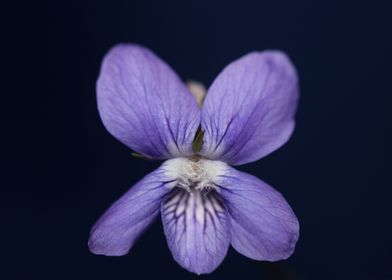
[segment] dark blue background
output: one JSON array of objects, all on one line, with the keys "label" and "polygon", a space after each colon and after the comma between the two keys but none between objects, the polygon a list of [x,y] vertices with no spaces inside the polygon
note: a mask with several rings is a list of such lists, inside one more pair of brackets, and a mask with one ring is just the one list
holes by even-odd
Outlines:
[{"label": "dark blue background", "polygon": [[[386,1],[163,1],[90,1],[15,2],[2,8],[1,25],[2,68],[1,97],[1,255],[2,279],[64,279],[318,279],[392,279],[392,273],[388,266],[392,264],[391,186],[390,170],[392,70],[391,7]],[[88,251],[87,243],[90,227],[109,205],[145,174],[157,167],[160,163],[143,161],[132,157],[129,149],[117,141],[104,129],[97,112],[95,97],[95,83],[102,57],[109,48],[118,42],[136,42],[149,47],[171,65],[182,78],[199,80],[208,85],[227,63],[250,51],[274,48],[283,50],[289,54],[299,71],[302,95],[297,116],[297,127],[289,143],[264,159],[239,168],[262,178],[283,193],[295,211],[301,223],[301,236],[294,255],[287,261],[275,263],[258,262],[247,259],[231,249],[222,265],[211,275],[198,277],[182,269],[174,262],[166,244],[160,221],[150,228],[128,255],[123,257],[98,257]]]}]

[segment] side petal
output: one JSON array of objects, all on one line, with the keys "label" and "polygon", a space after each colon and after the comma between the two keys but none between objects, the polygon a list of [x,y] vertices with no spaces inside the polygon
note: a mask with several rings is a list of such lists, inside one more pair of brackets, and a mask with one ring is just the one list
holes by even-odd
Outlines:
[{"label": "side petal", "polygon": [[264,51],[251,53],[228,65],[215,80],[210,88],[203,104],[201,126],[204,133],[204,142],[201,154],[209,158],[221,160],[233,165],[245,164],[259,159],[279,148],[288,140],[294,128],[294,115],[296,110],[298,95],[298,83],[296,71],[289,59],[284,53],[277,51]]},{"label": "side petal", "polygon": [[209,273],[216,269],[223,260],[226,255],[230,242],[230,233],[225,209],[219,197],[213,192],[206,194],[196,191],[191,194],[184,190],[178,188],[173,190],[173,193],[163,202],[161,211],[163,224],[169,247],[175,260],[183,267],[188,270],[197,274]]},{"label": "side petal", "polygon": [[140,46],[129,44],[124,44],[113,47],[104,58],[97,84],[97,99],[100,116],[107,130],[115,137],[130,148],[148,158],[159,159],[165,159],[177,156],[187,156],[192,154],[192,142],[200,122],[200,112],[196,101],[192,95],[173,70],[164,62],[149,50]]},{"label": "side petal", "polygon": [[163,166],[143,178],[108,209],[92,228],[88,244],[91,252],[101,255],[114,256],[118,256],[126,254],[144,231],[154,220],[158,216],[162,199],[169,192],[172,187],[173,181],[167,178],[165,171]]},{"label": "side petal", "polygon": [[294,251],[295,245],[299,237],[299,224],[297,218],[288,204],[281,194],[259,179],[251,175],[241,172],[229,167],[226,173],[217,184],[221,195],[229,212],[231,229],[231,244],[238,252],[252,259],[259,260],[275,261],[288,258]]}]

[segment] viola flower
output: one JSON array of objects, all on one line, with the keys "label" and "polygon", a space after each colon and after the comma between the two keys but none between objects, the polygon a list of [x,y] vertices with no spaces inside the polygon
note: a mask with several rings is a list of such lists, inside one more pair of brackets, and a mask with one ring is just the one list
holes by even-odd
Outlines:
[{"label": "viola flower", "polygon": [[282,195],[267,184],[254,176],[236,170],[229,165],[240,165],[255,161],[276,150],[288,140],[294,129],[294,117],[299,93],[296,70],[284,53],[277,51],[253,52],[229,64],[219,75],[208,90],[201,107],[173,70],[148,49],[131,43],[116,46],[105,56],[97,83],[97,97],[99,113],[106,128],[117,139],[144,157],[150,159],[165,160],[160,167],[143,178],[108,209],[92,228],[88,246],[93,253],[111,256],[125,255],[144,231],[161,214],[164,232],[174,259],[184,268],[197,274],[210,273],[223,261],[230,244],[241,254],[255,260],[275,261],[288,258],[292,254],[299,235],[299,223],[294,213]]}]

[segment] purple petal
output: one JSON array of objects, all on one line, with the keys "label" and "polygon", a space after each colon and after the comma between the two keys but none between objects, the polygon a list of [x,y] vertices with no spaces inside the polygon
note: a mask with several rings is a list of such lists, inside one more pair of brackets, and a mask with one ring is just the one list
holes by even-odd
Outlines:
[{"label": "purple petal", "polygon": [[222,160],[233,165],[248,163],[259,159],[279,148],[289,139],[294,127],[294,117],[298,96],[298,85],[296,71],[286,55],[278,51],[253,52],[228,65],[215,80],[209,89],[202,108],[202,118],[201,125],[204,132],[204,143],[201,154],[209,158]]},{"label": "purple petal", "polygon": [[172,252],[174,259],[183,267],[188,270],[197,274],[209,273],[216,269],[223,260],[226,255],[230,242],[230,233],[227,220],[226,211],[220,199],[214,191],[207,194],[203,194],[197,191],[190,194],[185,190],[177,188],[173,192],[165,201],[162,205],[161,211],[163,224],[169,247]]},{"label": "purple petal", "polygon": [[104,58],[97,84],[97,98],[100,115],[105,126],[112,135],[132,149],[148,158],[165,159],[176,156],[186,156],[192,154],[192,142],[200,122],[200,111],[195,99],[172,69],[149,50],[140,46],[128,44],[124,44],[113,47]]},{"label": "purple petal", "polygon": [[225,175],[221,177],[219,184],[219,192],[224,200],[230,216],[231,234],[231,244],[238,252],[252,259],[259,260],[275,261],[288,258],[293,252],[297,241],[299,237],[299,224],[297,218],[288,204],[281,194],[256,177],[230,168]]},{"label": "purple petal", "polygon": [[89,243],[89,247],[92,252],[96,254],[112,256],[118,256],[126,254],[130,249],[138,238],[144,231],[154,220],[158,216],[162,199],[170,191],[172,182],[166,177],[164,167],[161,167],[146,176],[134,186],[109,208],[93,227],[90,236]]}]

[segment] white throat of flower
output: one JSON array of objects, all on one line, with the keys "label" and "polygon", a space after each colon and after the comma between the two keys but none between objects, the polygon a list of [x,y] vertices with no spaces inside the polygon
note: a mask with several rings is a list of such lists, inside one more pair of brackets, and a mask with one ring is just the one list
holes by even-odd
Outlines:
[{"label": "white throat of flower", "polygon": [[176,158],[168,160],[163,164],[166,171],[166,175],[172,180],[176,180],[175,187],[183,188],[184,189],[191,194],[197,191],[203,193],[207,193],[216,188],[214,184],[218,181],[220,175],[223,175],[228,165],[223,162],[210,160],[196,156],[189,158]]}]

